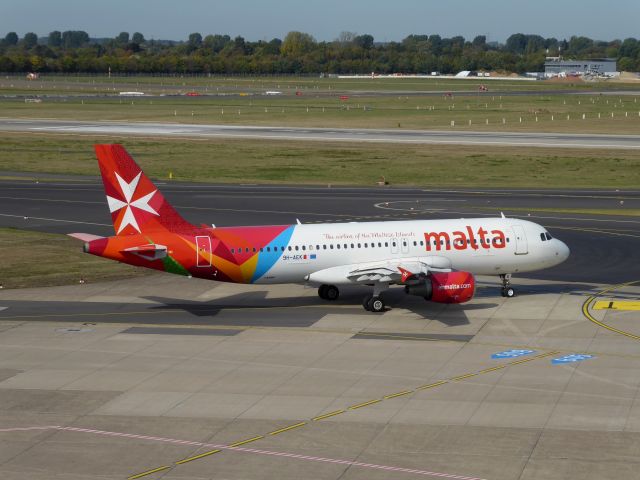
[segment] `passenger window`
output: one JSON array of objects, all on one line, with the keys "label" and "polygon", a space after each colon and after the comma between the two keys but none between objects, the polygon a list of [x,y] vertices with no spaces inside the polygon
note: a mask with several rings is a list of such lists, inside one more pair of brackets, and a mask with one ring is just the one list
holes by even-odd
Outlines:
[{"label": "passenger window", "polygon": [[329,247],[331,248],[329,249],[331,249],[335,248],[334,247],[333,243],[332,245],[331,243]]},{"label": "passenger window", "polygon": [[393,241],[392,246],[395,247],[396,245],[395,241],[394,243]]},{"label": "passenger window", "polygon": [[422,240],[419,242],[421,247],[422,246],[424,245],[424,244]]},{"label": "passenger window", "polygon": [[234,248],[231,248],[231,252],[233,255],[234,251]]},{"label": "passenger window", "polygon": [[316,250],[320,250],[320,245],[316,245]]},{"label": "passenger window", "polygon": [[344,249],[347,249],[348,248],[348,244],[345,243],[344,245]]},{"label": "passenger window", "polygon": [[288,246],[288,250],[291,251],[292,251],[292,247],[290,246]]},{"label": "passenger window", "polygon": [[327,248],[326,244],[323,244],[323,250],[326,250]]},{"label": "passenger window", "polygon": [[357,245],[359,249],[361,248],[361,244],[359,242]]},{"label": "passenger window", "polygon": [[252,250],[255,254],[256,251],[256,247],[253,247]]},{"label": "passenger window", "polygon": [[336,244],[336,248],[339,249],[340,249],[340,244]]},{"label": "passenger window", "polygon": [[364,248],[368,248],[368,243],[364,243]]},{"label": "passenger window", "polygon": [[386,242],[384,243],[385,247],[388,247],[388,245],[389,247],[388,242]]},{"label": "passenger window", "polygon": [[352,242],[351,247],[352,249],[355,248],[353,243]]},{"label": "passenger window", "polygon": [[302,250],[306,250],[306,246],[303,245],[302,248]]},{"label": "passenger window", "polygon": [[405,241],[403,241],[403,246],[406,247],[407,246],[407,242]]},{"label": "passenger window", "polygon": [[413,245],[414,247],[417,246],[417,241],[413,241]]},{"label": "passenger window", "polygon": [[245,249],[245,253],[249,253],[250,250],[247,246]]},{"label": "passenger window", "polygon": [[296,246],[294,247],[297,252],[299,250],[299,246]]}]

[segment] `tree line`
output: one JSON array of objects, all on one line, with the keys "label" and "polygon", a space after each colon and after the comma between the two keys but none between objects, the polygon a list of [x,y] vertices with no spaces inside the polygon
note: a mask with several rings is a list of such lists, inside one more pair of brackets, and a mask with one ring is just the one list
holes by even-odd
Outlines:
[{"label": "tree line", "polygon": [[242,36],[190,34],[184,42],[148,40],[139,32],[122,32],[113,38],[92,39],[85,31],[54,31],[42,39],[34,33],[27,33],[21,38],[14,32],[9,32],[0,42],[0,72],[25,72],[163,74],[315,74],[424,73],[437,72],[449,74],[464,70],[514,72],[518,73],[542,71],[545,57],[562,55],[566,59],[615,58],[618,62],[618,69],[624,71],[640,71],[640,41],[634,38],[622,40],[600,41],[581,36],[560,40],[537,35],[513,34],[504,43],[490,42],[482,34],[469,41],[461,36],[446,38],[436,35],[410,35],[398,42],[377,43],[372,35],[344,32],[334,41],[318,41],[307,33],[291,31],[282,39],[247,41]]}]

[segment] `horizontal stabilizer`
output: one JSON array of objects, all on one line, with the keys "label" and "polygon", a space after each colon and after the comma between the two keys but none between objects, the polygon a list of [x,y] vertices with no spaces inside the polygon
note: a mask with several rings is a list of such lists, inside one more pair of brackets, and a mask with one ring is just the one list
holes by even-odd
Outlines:
[{"label": "horizontal stabilizer", "polygon": [[85,242],[90,242],[94,240],[102,239],[103,237],[91,234],[85,233],[71,233],[66,235]]},{"label": "horizontal stabilizer", "polygon": [[147,244],[139,246],[127,248],[121,251],[124,253],[129,253],[133,254],[138,255],[149,260],[155,260],[160,259],[166,257],[167,253],[167,247],[163,245],[155,244]]}]

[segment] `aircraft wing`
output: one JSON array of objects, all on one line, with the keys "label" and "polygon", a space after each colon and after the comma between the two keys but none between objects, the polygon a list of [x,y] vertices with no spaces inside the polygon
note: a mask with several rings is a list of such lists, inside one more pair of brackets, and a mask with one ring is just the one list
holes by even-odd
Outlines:
[{"label": "aircraft wing", "polygon": [[364,284],[387,283],[404,283],[413,278],[421,278],[433,271],[442,272],[451,271],[451,261],[445,257],[431,256],[429,257],[409,257],[379,262],[365,262],[329,268],[312,273],[308,277],[309,282],[323,284]]}]

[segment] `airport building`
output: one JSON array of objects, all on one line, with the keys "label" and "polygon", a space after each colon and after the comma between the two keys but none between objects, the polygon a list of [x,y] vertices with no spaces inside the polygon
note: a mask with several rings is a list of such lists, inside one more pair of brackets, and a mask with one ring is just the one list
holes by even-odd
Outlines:
[{"label": "airport building", "polygon": [[548,58],[544,65],[545,67],[545,75],[572,74],[611,74],[617,72],[616,60],[608,58],[601,59],[581,60],[567,60],[556,58]]}]

